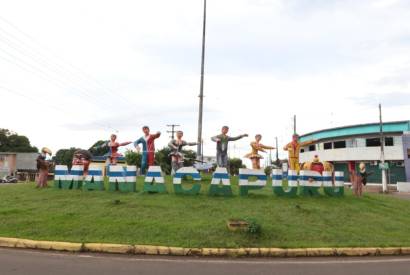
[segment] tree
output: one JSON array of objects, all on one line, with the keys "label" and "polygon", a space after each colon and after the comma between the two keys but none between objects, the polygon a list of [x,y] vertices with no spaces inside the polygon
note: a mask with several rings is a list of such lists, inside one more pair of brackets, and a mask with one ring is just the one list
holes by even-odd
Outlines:
[{"label": "tree", "polygon": [[38,148],[31,146],[29,139],[26,136],[20,135],[7,129],[0,129],[0,152],[38,152]]},{"label": "tree", "polygon": [[169,154],[171,153],[171,149],[169,147],[165,147],[160,150],[158,150],[155,154],[155,164],[161,166],[162,171],[166,174],[170,174],[171,172],[172,167],[171,166],[171,157]]},{"label": "tree", "polygon": [[134,165],[138,167],[139,168],[141,168],[141,161],[142,155],[141,153],[130,150],[127,150],[125,154],[125,158],[127,165]]},{"label": "tree", "polygon": [[229,160],[229,165],[228,163],[229,168],[229,172],[233,175],[238,175],[239,173],[239,169],[242,168],[246,168],[245,164],[244,166],[241,159],[237,158],[232,158],[230,159]]},{"label": "tree", "polygon": [[101,140],[100,140],[96,142],[87,150],[94,156],[103,156],[109,152],[109,148],[106,145],[107,141]]},{"label": "tree", "polygon": [[197,156],[196,152],[192,150],[183,150],[184,158],[184,166],[193,166],[195,163],[195,159],[196,161]]},{"label": "tree", "polygon": [[57,151],[55,156],[54,158],[55,164],[62,165],[67,165],[69,169],[71,169],[74,152],[81,149],[72,147],[69,149],[61,149]]}]

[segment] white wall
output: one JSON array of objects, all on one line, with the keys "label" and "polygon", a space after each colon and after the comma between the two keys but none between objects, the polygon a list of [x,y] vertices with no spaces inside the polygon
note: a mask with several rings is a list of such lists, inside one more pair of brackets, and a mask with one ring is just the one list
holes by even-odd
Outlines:
[{"label": "white wall", "polygon": [[[319,156],[320,160],[325,161],[333,161],[368,160],[380,160],[380,147],[354,147],[352,148],[346,148],[336,149],[305,152],[300,154],[300,162],[311,161],[315,155]],[[401,145],[389,146],[385,146],[385,160],[403,160],[404,158],[403,149]]]}]

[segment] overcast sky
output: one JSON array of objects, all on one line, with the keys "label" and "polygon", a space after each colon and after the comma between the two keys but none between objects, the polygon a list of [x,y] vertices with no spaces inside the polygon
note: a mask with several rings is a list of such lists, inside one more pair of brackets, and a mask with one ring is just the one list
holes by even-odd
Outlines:
[{"label": "overcast sky", "polygon": [[[164,134],[157,143],[157,149],[168,143],[166,124],[181,124],[188,142],[196,140],[201,48],[202,0],[123,0],[119,1],[85,0],[1,0],[0,5],[0,87],[1,109],[0,126],[28,136],[34,145],[40,147],[47,146],[54,150],[74,146],[88,149],[98,139],[108,139],[111,133],[118,132],[119,141],[134,141],[142,135],[141,127],[148,124],[154,132],[160,130]],[[290,140],[292,132],[292,115],[297,114],[299,134],[326,128],[361,123],[376,122],[378,118],[377,104],[382,101],[385,121],[410,120],[410,1],[404,0],[208,0],[204,127],[205,155],[215,155],[215,146],[209,138],[219,133],[222,125],[230,125],[232,135],[247,133],[252,137],[259,132],[263,135],[263,143],[273,145],[275,136],[279,137],[280,148]],[[231,144],[231,156],[241,157],[248,152],[251,137]]]}]

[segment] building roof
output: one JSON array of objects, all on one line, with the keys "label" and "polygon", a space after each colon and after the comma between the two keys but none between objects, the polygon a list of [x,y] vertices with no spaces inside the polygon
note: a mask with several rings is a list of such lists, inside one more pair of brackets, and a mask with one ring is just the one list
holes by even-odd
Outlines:
[{"label": "building roof", "polygon": [[[299,137],[301,141],[314,140],[330,139],[349,136],[358,136],[376,134],[380,132],[380,127],[379,123],[369,123],[367,124],[362,124],[346,126],[320,130],[305,134]],[[410,120],[405,121],[383,122],[383,133],[401,133],[405,132],[410,131]]]}]

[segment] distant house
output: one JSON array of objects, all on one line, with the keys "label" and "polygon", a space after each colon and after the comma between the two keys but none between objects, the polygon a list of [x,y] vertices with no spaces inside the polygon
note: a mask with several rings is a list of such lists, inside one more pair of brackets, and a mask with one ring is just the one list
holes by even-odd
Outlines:
[{"label": "distant house", "polygon": [[[355,166],[357,171],[360,163],[364,162],[366,166],[366,170],[373,173],[369,177],[368,182],[381,183],[382,179],[381,172],[378,165],[380,161],[381,152],[380,127],[379,123],[367,123],[320,130],[300,136],[301,141],[315,140],[313,143],[301,149],[300,161],[303,162],[311,161],[315,155],[319,156],[321,160],[331,162],[335,167],[335,171],[344,171],[345,177],[345,181],[349,181],[349,173],[348,164],[350,163]],[[394,184],[397,182],[410,182],[410,121],[383,122],[383,127],[385,159],[389,166],[387,173],[389,182]]]},{"label": "distant house", "polygon": [[37,153],[27,153],[5,152],[0,152],[0,177],[3,177],[7,175],[15,175],[19,172],[35,172],[37,169],[36,164],[36,160],[39,154]]}]

